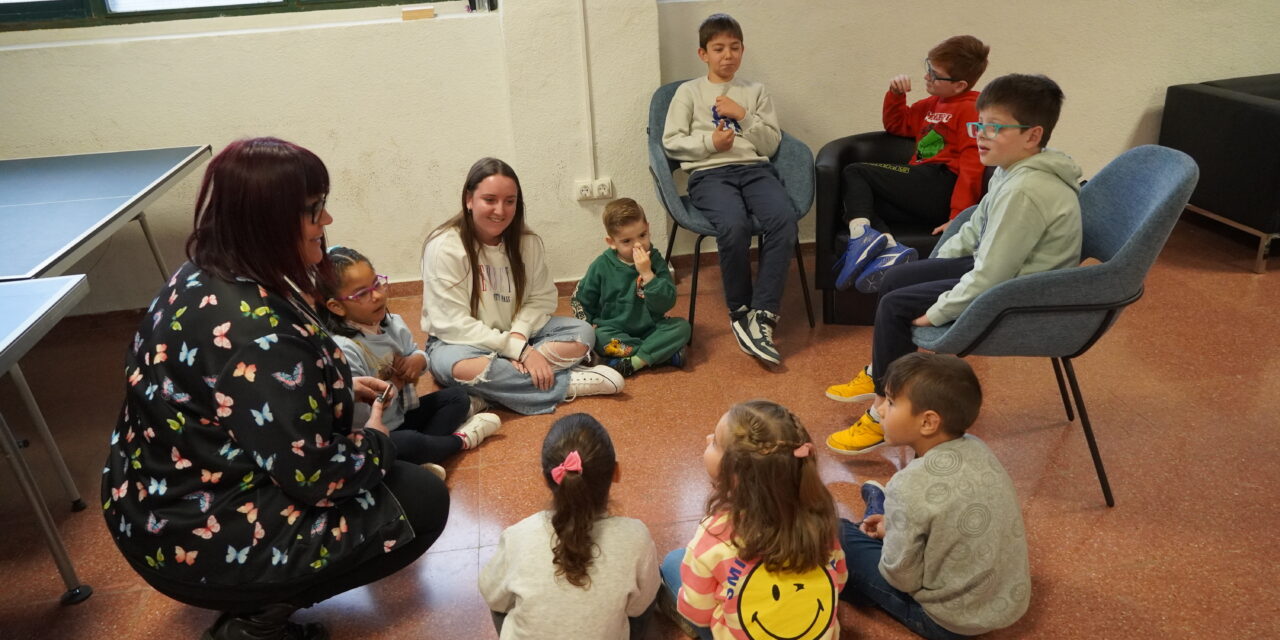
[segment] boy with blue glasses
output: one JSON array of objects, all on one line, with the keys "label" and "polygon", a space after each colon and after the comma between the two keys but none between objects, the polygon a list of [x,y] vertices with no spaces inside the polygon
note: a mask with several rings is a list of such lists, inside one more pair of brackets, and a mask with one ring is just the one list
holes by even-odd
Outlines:
[{"label": "boy with blue glasses", "polygon": [[881,285],[873,336],[872,363],[848,383],[828,388],[827,397],[847,403],[875,398],[873,405],[855,424],[829,437],[828,448],[843,454],[861,454],[885,444],[880,414],[885,404],[884,376],[889,363],[916,349],[911,337],[913,326],[940,326],[953,322],[976,297],[997,284],[1022,275],[1079,265],[1082,235],[1078,196],[1081,170],[1067,154],[1046,147],[1061,110],[1064,95],[1058,85],[1045,76],[1014,74],[992,80],[978,98],[979,121],[966,123],[966,132],[975,139],[983,165],[997,167],[988,190],[969,220],[939,248],[936,258],[901,264],[887,271]]}]

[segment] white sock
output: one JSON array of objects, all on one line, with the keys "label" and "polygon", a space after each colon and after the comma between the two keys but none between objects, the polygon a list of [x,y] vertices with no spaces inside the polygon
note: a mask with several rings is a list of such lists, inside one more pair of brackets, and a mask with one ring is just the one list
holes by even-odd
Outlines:
[{"label": "white sock", "polygon": [[869,227],[870,223],[869,219],[865,218],[855,218],[849,222],[848,226],[851,238],[856,238],[862,236]]},{"label": "white sock", "polygon": [[887,239],[887,243],[885,249],[888,249],[894,247],[898,244],[894,238],[891,234],[886,233],[882,235]]},{"label": "white sock", "polygon": [[869,364],[865,366],[864,370],[868,376],[872,376],[872,366],[873,365]]},{"label": "white sock", "polygon": [[883,420],[876,410],[874,406],[868,409],[868,413],[875,422],[879,423]]}]

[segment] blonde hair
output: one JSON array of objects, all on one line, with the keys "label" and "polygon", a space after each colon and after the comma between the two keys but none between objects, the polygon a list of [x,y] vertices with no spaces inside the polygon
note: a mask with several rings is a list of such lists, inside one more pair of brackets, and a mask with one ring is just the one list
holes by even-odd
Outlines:
[{"label": "blonde hair", "polygon": [[[768,571],[798,572],[824,566],[830,556],[838,528],[834,501],[819,476],[811,437],[795,415],[778,403],[759,399],[735,405],[726,413],[729,436],[706,508],[708,514],[727,513],[740,558],[761,560]],[[797,450],[806,454],[798,457]]]},{"label": "blonde hair", "polygon": [[638,203],[630,198],[619,198],[608,203],[605,208],[602,217],[607,234],[612,237],[624,226],[637,222],[648,222],[645,213]]}]

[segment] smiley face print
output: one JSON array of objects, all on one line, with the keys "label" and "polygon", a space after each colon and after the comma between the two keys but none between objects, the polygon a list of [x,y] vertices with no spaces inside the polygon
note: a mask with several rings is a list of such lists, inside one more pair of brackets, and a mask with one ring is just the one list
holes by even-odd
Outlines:
[{"label": "smiley face print", "polygon": [[836,589],[831,577],[823,567],[816,567],[801,573],[770,573],[761,562],[747,576],[741,586],[738,607],[739,624],[748,637],[759,640],[815,640],[823,636],[833,620],[836,602]]}]

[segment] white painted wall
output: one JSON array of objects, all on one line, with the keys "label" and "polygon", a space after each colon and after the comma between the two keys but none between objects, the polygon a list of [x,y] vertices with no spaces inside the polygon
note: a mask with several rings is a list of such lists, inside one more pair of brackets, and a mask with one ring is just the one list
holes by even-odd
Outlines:
[{"label": "white painted wall", "polygon": [[[417,280],[417,255],[424,234],[457,210],[464,171],[480,155],[496,155],[510,161],[523,178],[531,223],[547,240],[554,278],[575,279],[601,248],[600,203],[579,204],[570,198],[572,183],[589,175],[578,0],[507,0],[499,13],[401,23],[395,7],[0,34],[0,158],[209,143],[216,149],[241,136],[274,134],[310,147],[326,161],[333,176],[331,240],[364,250],[392,280]],[[1090,175],[1127,147],[1155,140],[1166,85],[1273,72],[1280,53],[1280,6],[1273,0],[1168,0],[1158,3],[1118,3],[1107,0],[883,3],[869,0],[586,0],[599,172],[612,177],[619,194],[637,198],[657,223],[664,215],[653,194],[643,149],[648,96],[659,83],[706,73],[696,56],[696,26],[707,14],[725,10],[743,22],[748,52],[741,72],[770,86],[784,127],[815,150],[836,137],[880,128],[879,107],[889,77],[897,73],[920,74],[927,48],[951,34],[972,33],[993,46],[988,78],[1015,71],[1047,73],[1063,86],[1068,101],[1053,143],[1075,156]],[[128,228],[76,267],[89,272],[92,292],[80,313],[144,307],[160,282],[139,231]],[[180,262],[197,182],[191,177],[153,207],[148,215],[172,264]],[[812,218],[802,223],[802,239],[812,239]]]},{"label": "white painted wall", "polygon": [[[601,201],[580,203],[569,198],[573,181],[590,176],[579,0],[511,1],[501,12],[401,22],[397,7],[0,34],[0,157],[22,157],[209,143],[216,151],[240,136],[275,135],[309,147],[327,162],[332,181],[330,242],[360,248],[394,281],[419,280],[418,258],[425,233],[458,211],[464,173],[476,159],[490,154],[510,161],[522,178],[530,224],[547,239],[555,279],[577,279],[602,247]],[[642,151],[647,104],[635,99],[658,84],[657,5],[623,0],[590,0],[587,11],[599,172],[613,178],[617,190],[658,211]],[[139,229],[126,228],[72,270],[90,273],[91,296],[76,311],[86,313],[146,306],[161,282]],[[172,267],[181,262],[199,178],[188,178],[151,208],[147,216]],[[634,49],[618,56],[619,41]]]}]

